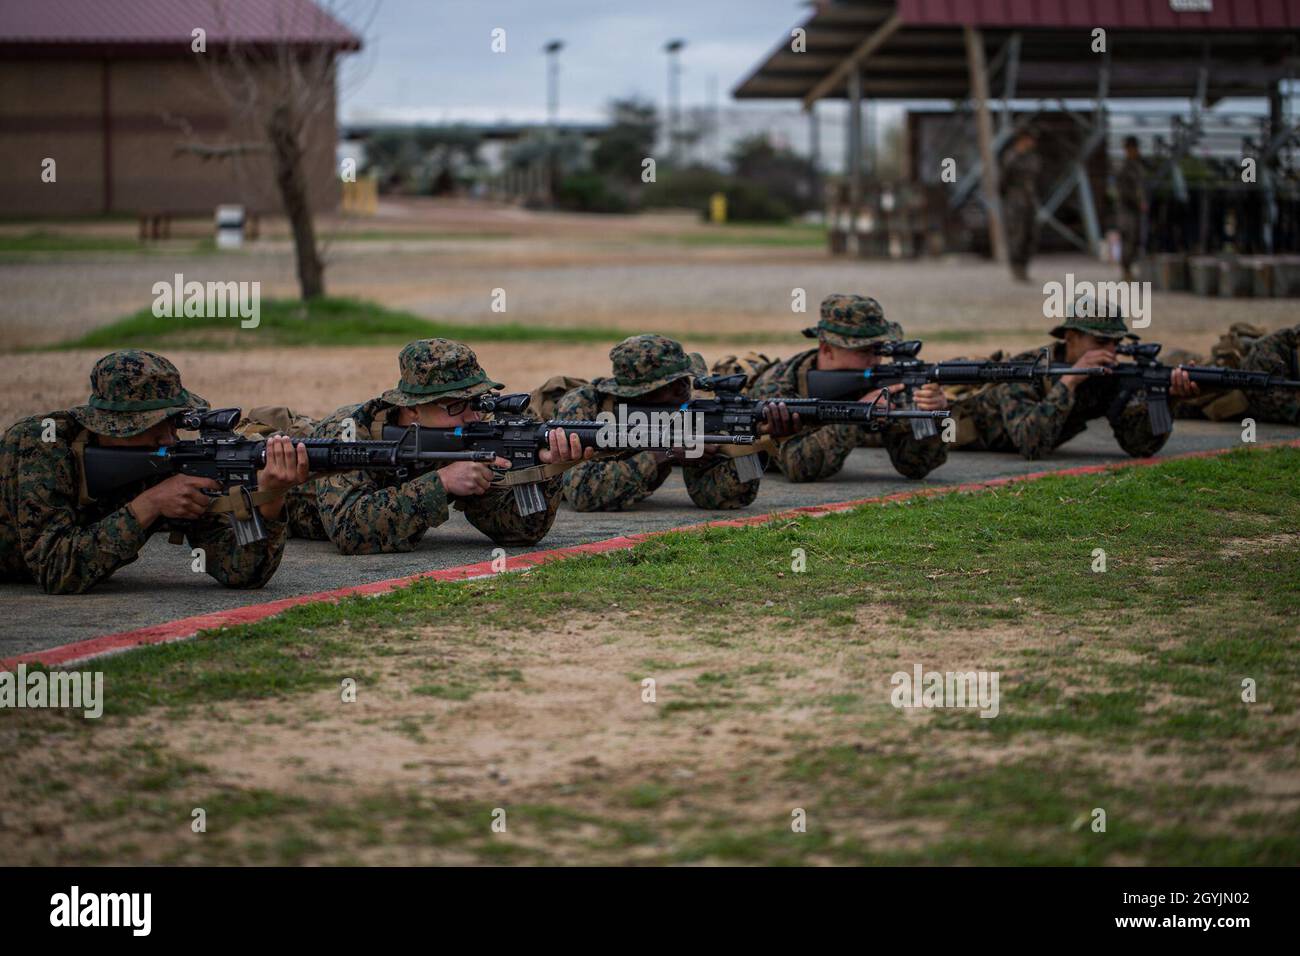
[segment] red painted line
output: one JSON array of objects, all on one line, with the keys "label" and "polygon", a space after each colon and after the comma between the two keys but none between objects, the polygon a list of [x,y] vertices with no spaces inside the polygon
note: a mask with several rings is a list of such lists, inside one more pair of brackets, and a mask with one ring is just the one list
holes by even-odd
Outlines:
[{"label": "red painted line", "polygon": [[[492,562],[487,561],[346,587],[198,615],[133,630],[102,636],[0,660],[0,670],[11,670],[21,663],[39,663],[54,667],[143,646],[171,642],[191,637],[202,630],[235,626],[259,621],[300,605],[357,596],[373,596],[395,590],[421,580],[458,581],[493,575]],[[570,558],[630,549],[641,542],[666,534],[715,527],[743,527],[802,516],[816,517],[851,510],[866,505],[993,489],[1054,476],[1079,476],[1153,465],[1176,460],[1215,457],[1237,449],[1227,448],[1183,453],[1178,455],[1052,470],[831,503],[805,506],[783,511],[687,525],[669,529],[631,534],[573,546],[527,553],[507,559],[505,571],[511,572]],[[1259,444],[1259,448],[1300,447],[1300,439]]]}]

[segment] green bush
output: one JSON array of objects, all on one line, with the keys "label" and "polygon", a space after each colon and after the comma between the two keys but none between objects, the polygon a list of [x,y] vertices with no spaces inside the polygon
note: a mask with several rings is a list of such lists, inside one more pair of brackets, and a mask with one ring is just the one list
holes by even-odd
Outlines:
[{"label": "green bush", "polygon": [[560,183],[556,196],[557,205],[563,209],[575,211],[605,213],[621,213],[629,211],[630,204],[623,194],[612,188],[604,177],[594,172],[568,174]]},{"label": "green bush", "polygon": [[759,184],[746,180],[734,179],[726,189],[728,222],[785,222],[791,217],[791,209],[786,203]]}]

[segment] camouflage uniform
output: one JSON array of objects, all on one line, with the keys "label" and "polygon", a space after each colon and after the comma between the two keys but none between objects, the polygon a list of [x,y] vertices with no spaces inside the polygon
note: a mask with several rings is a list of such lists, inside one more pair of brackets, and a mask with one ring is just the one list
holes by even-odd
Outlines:
[{"label": "camouflage uniform", "polygon": [[[102,436],[125,438],[138,435],[178,412],[207,404],[181,386],[179,373],[169,360],[149,352],[125,349],[98,360],[91,374],[92,394],[87,405],[21,420],[6,431],[0,444],[0,580],[35,581],[47,593],[82,593],[134,560],[153,532],[164,529],[167,518],[145,528],[127,506],[139,489],[112,500],[90,500],[82,496],[83,478],[80,448]],[[281,560],[285,537],[285,520],[264,519],[268,540],[240,548],[225,516],[215,515],[178,523],[190,546],[204,549],[207,573],[227,587],[259,588],[273,575]],[[54,441],[42,441],[46,417],[54,421]]]},{"label": "camouflage uniform", "polygon": [[[627,338],[610,351],[614,375],[577,388],[564,395],[555,406],[557,419],[592,420],[602,411],[613,411],[619,399],[636,399],[683,378],[704,374],[703,360],[697,355],[687,356],[679,343],[662,336],[646,334]],[[651,495],[670,475],[674,464],[660,461],[650,450],[581,463],[563,474],[564,494],[576,511],[600,511],[627,510]],[[730,510],[750,505],[759,492],[760,480],[741,482],[733,462],[726,457],[708,457],[682,463],[683,477],[690,499],[699,507],[711,510]]]},{"label": "camouflage uniform", "polygon": [[1001,175],[1002,212],[1008,250],[1008,259],[1014,275],[1026,279],[1028,264],[1037,246],[1037,180],[1042,166],[1037,152],[1033,149],[1018,153],[1014,148],[1009,150],[1003,161]]},{"label": "camouflage uniform", "polygon": [[[1123,450],[1134,457],[1149,457],[1161,449],[1169,435],[1153,436],[1143,392],[1125,396],[1118,383],[1108,376],[1086,379],[1072,393],[1062,380],[1044,377],[1032,382],[998,384],[953,400],[952,407],[957,424],[956,447],[964,450],[1017,451],[1029,460],[1040,459],[1085,430],[1089,421],[1105,416],[1111,425],[1115,438]],[[1077,315],[1052,330],[1052,336],[1063,338],[1065,329],[1071,328],[1103,338],[1120,338],[1128,332],[1122,318],[1093,318]],[[1041,348],[1001,360],[1015,362],[1031,362],[1041,357]],[[1064,363],[1065,342],[1058,342],[1049,348],[1052,363]]]},{"label": "camouflage uniform", "polygon": [[[1212,365],[1266,373],[1295,380],[1300,378],[1300,324],[1269,333],[1260,328],[1239,323],[1233,325],[1213,351]],[[1207,418],[1218,421],[1252,418],[1259,422],[1300,424],[1300,390],[1281,388],[1245,391],[1203,388],[1197,397],[1171,401],[1173,415],[1180,418]],[[1207,364],[1201,357],[1185,352],[1173,352],[1163,358],[1168,364]]]},{"label": "camouflage uniform", "polygon": [[1117,222],[1121,236],[1121,264],[1126,278],[1132,275],[1132,267],[1140,256],[1141,230],[1144,196],[1144,171],[1140,159],[1126,158],[1117,173],[1116,182],[1118,197]]},{"label": "camouflage uniform", "polygon": [[[947,460],[947,448],[940,434],[926,439],[915,439],[909,422],[894,422],[879,432],[852,425],[829,425],[803,430],[795,435],[777,440],[776,465],[790,482],[826,480],[840,471],[854,447],[885,447],[896,470],[907,478],[920,479]],[[901,339],[901,327],[884,319],[882,308],[874,298],[836,294],[822,300],[819,324],[803,333],[843,348],[864,349],[879,341]],[[817,367],[818,350],[813,349],[776,363],[759,374],[747,392],[750,397],[762,399],[808,398],[807,373]]]},{"label": "camouflage uniform", "polygon": [[[544,537],[553,523],[561,495],[559,476],[541,486],[549,508],[521,518],[509,488],[494,488],[479,496],[458,497],[448,494],[435,468],[408,478],[389,471],[355,471],[320,477],[305,494],[290,497],[292,532],[298,536],[332,541],[342,554],[363,554],[412,550],[428,530],[448,521],[450,505],[463,512],[471,524],[500,545],[532,545]],[[488,379],[470,348],[441,338],[408,343],[399,356],[401,376],[398,386],[363,404],[342,407],[317,425],[313,437],[340,438],[345,418],[354,420],[356,440],[382,439],[383,424],[396,424],[395,408],[423,404],[437,400],[470,398],[503,386]]]}]

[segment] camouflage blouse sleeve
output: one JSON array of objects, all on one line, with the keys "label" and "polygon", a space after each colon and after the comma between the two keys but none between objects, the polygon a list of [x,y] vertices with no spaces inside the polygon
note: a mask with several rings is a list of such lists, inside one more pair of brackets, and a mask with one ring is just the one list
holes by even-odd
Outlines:
[{"label": "camouflage blouse sleeve", "polygon": [[190,548],[203,548],[206,573],[225,586],[232,588],[260,588],[272,577],[281,562],[287,535],[287,521],[283,515],[280,519],[262,519],[268,535],[267,540],[245,547],[240,547],[225,516],[211,516],[191,523],[185,531]]},{"label": "camouflage blouse sleeve", "polygon": [[[363,554],[410,551],[428,529],[443,524],[448,518],[448,496],[436,471],[429,471],[401,484],[385,486],[365,471],[360,470],[321,477],[314,482],[318,511],[324,531],[342,554]],[[321,423],[315,433],[316,437],[340,437],[342,419],[332,418]]]},{"label": "camouflage blouse sleeve", "polygon": [[[652,451],[634,453],[626,458],[588,461],[569,469],[561,476],[565,495],[576,511],[601,511],[624,510],[645,499],[664,482],[671,472],[671,465],[658,462]],[[560,419],[592,419],[599,410],[594,391],[589,386],[570,391],[557,403],[555,415]]]},{"label": "camouflage blouse sleeve", "polygon": [[1007,433],[1015,447],[1026,459],[1036,460],[1053,451],[1060,443],[1060,437],[1074,403],[1074,395],[1063,382],[1057,381],[1043,396],[1038,383],[1008,384],[997,386],[1002,392],[999,403]]},{"label": "camouflage blouse sleeve", "polygon": [[38,422],[31,428],[10,433],[13,446],[4,451],[15,456],[18,481],[16,516],[21,553],[36,582],[48,594],[84,593],[126,563],[133,561],[151,534],[125,505],[93,524],[80,527],[78,519],[78,478],[74,456],[65,442],[41,442]]}]

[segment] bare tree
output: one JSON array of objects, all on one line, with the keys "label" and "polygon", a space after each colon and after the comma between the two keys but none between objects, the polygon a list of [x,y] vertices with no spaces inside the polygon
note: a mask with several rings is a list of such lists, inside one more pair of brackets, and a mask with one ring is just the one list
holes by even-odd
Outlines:
[{"label": "bare tree", "polygon": [[[343,10],[348,1],[318,3],[307,0],[279,0],[270,11],[275,23],[252,34],[237,15],[249,0],[210,0],[217,39],[210,53],[198,56],[210,88],[228,115],[230,143],[201,143],[191,134],[177,150],[209,158],[231,159],[242,179],[250,179],[255,188],[269,177],[291,228],[301,297],[307,300],[325,295],[324,257],[316,236],[311,190],[313,182],[308,160],[324,148],[333,171],[337,60],[342,52],[360,49],[360,40],[343,22],[370,24],[378,4],[367,4],[368,16],[357,18],[361,10]],[[266,5],[249,5],[260,18],[268,15]]]}]

